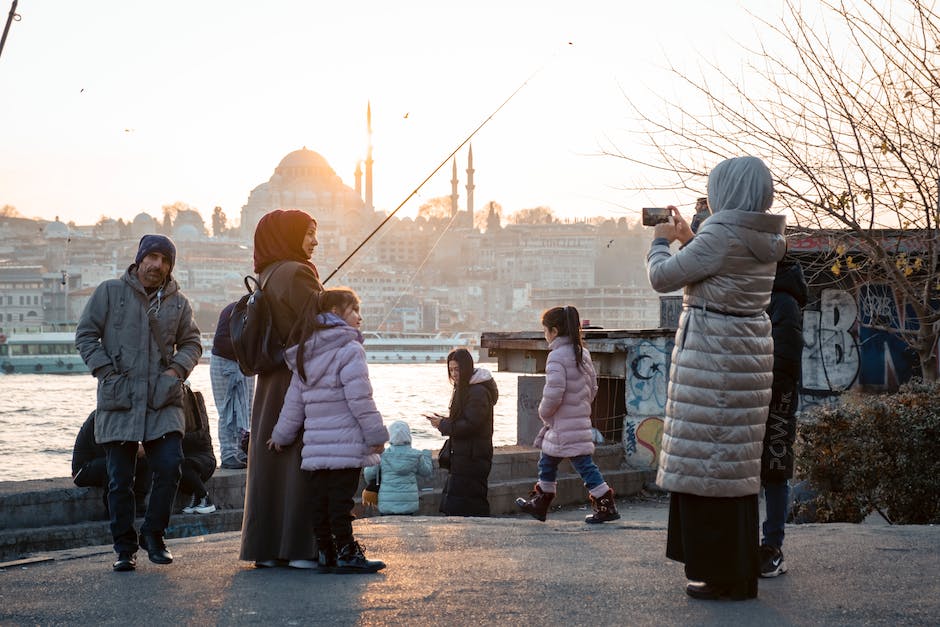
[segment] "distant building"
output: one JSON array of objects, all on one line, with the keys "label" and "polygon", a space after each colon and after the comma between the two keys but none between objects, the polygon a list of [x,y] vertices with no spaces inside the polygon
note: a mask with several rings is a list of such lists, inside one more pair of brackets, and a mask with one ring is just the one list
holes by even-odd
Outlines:
[{"label": "distant building", "polygon": [[[317,220],[319,245],[332,256],[344,256],[358,245],[365,234],[378,223],[378,216],[374,210],[370,209],[356,191],[345,184],[321,155],[305,147],[285,155],[268,181],[257,186],[250,192],[248,200],[241,210],[241,234],[247,241],[251,241],[257,224],[265,214],[277,209],[303,209]],[[371,180],[366,187],[371,190]]]}]

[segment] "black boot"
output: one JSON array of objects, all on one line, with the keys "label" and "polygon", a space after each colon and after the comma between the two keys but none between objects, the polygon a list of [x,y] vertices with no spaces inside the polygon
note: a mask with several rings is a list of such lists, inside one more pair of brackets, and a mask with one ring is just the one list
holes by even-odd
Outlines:
[{"label": "black boot", "polygon": [[589,524],[597,524],[620,519],[620,515],[616,508],[613,491],[610,488],[605,494],[600,497],[596,498],[592,496],[590,498],[594,512],[593,515],[585,517],[585,522]]},{"label": "black boot", "polygon": [[528,500],[521,497],[516,499],[515,503],[521,510],[531,515],[538,520],[545,522],[550,504],[555,497],[555,493],[551,493],[543,492],[537,483],[534,488],[529,494]]},{"label": "black boot", "polygon": [[317,538],[318,556],[318,571],[326,573],[333,572],[337,564],[337,553],[334,541],[332,537]]},{"label": "black boot", "polygon": [[374,560],[367,560],[364,555],[363,549],[357,541],[352,541],[340,548],[336,560],[336,565],[331,571],[335,573],[352,574],[364,574],[373,573],[386,567],[385,562]]},{"label": "black boot", "polygon": [[112,565],[113,570],[118,572],[131,571],[136,569],[136,553],[129,551],[122,551],[118,553],[118,558]]},{"label": "black boot", "polygon": [[139,540],[140,547],[147,551],[150,561],[157,564],[169,564],[173,562],[173,557],[167,548],[161,533],[154,532],[150,533],[141,533]]}]

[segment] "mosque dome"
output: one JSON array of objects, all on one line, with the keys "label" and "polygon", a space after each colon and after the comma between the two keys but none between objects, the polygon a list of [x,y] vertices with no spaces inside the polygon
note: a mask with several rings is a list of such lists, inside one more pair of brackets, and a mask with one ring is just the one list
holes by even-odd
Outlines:
[{"label": "mosque dome", "polygon": [[318,153],[303,147],[302,149],[291,152],[283,158],[275,170],[270,182],[289,186],[301,182],[320,188],[333,186],[339,183],[339,178],[324,157]]},{"label": "mosque dome", "polygon": [[153,217],[146,213],[141,213],[134,217],[131,226],[131,232],[134,237],[139,238],[145,234],[152,233],[156,230],[157,222]]},{"label": "mosque dome", "polygon": [[285,156],[280,162],[276,169],[299,167],[320,167],[331,168],[325,158],[318,153],[308,149],[304,146],[303,148],[294,151]]},{"label": "mosque dome", "polygon": [[188,223],[177,226],[174,230],[174,238],[179,241],[190,242],[200,240],[201,236],[198,229],[195,225]]},{"label": "mosque dome", "polygon": [[57,219],[56,221],[48,223],[45,227],[44,234],[46,239],[65,239],[69,238],[69,227]]}]

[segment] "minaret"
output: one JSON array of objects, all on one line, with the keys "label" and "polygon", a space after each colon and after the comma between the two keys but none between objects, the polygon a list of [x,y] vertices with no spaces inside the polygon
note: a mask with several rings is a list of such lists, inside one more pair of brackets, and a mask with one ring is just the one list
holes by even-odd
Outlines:
[{"label": "minaret", "polygon": [[355,172],[354,174],[355,178],[355,191],[358,197],[362,198],[362,160],[357,161]]},{"label": "minaret", "polygon": [[370,211],[374,210],[373,199],[373,169],[372,146],[371,108],[371,102],[367,102],[367,118],[368,140],[367,156],[365,163],[365,205]]},{"label": "minaret", "polygon": [[473,228],[474,221],[473,194],[474,189],[473,176],[474,172],[472,154],[472,144],[470,144],[468,153],[467,182],[466,188],[467,192],[467,208],[466,206],[467,216],[468,228]]},{"label": "minaret", "polygon": [[458,211],[458,188],[457,171],[456,158],[454,158],[452,168],[452,178],[451,182],[452,186],[451,203],[451,217],[455,216]]}]

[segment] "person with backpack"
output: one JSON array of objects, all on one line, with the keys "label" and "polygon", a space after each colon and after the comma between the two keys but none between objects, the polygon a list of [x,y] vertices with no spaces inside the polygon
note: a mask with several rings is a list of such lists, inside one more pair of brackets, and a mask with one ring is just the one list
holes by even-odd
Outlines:
[{"label": "person with backpack", "polygon": [[[301,470],[301,441],[296,441],[277,454],[266,446],[279,416],[291,379],[291,372],[283,362],[276,369],[258,374],[252,411],[245,499],[241,538],[240,559],[254,563],[256,567],[288,566],[298,568],[317,568],[317,552],[311,507],[314,492],[311,478]],[[254,233],[254,269],[264,290],[265,301],[270,308],[273,330],[283,345],[288,341],[291,331],[310,300],[315,298],[323,289],[316,266],[310,260],[317,243],[317,223],[308,213],[298,210],[275,210],[262,217]]]}]

